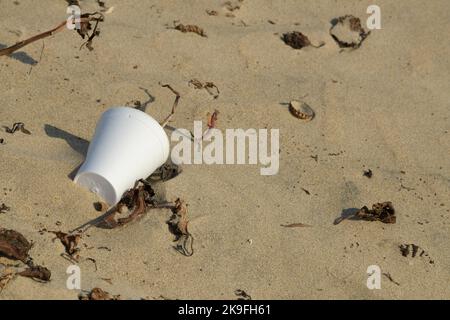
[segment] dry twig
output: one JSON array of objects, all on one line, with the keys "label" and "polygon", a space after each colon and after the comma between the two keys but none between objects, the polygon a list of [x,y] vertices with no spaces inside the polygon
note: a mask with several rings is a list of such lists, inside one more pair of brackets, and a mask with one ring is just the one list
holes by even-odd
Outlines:
[{"label": "dry twig", "polygon": [[169,122],[173,116],[175,112],[175,110],[181,97],[179,93],[175,90],[168,84],[160,85],[163,87],[167,88],[173,92],[176,96],[175,100],[173,104],[171,112],[161,124],[162,127],[164,128]]}]

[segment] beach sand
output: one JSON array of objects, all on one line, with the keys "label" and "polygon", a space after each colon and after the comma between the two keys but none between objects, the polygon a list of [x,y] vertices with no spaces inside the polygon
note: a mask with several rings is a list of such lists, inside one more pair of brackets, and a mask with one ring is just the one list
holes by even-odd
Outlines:
[{"label": "beach sand", "polygon": [[[169,83],[181,93],[181,100],[170,126],[192,130],[194,120],[206,121],[207,112],[220,111],[217,129],[237,128],[280,129],[280,170],[276,176],[261,176],[259,165],[184,165],[180,176],[158,185],[158,191],[171,201],[179,197],[188,202],[189,230],[194,237],[194,255],[187,258],[173,249],[173,237],[166,224],[171,210],[152,210],[141,220],[114,230],[91,228],[83,235],[80,254],[81,286],[84,291],[99,287],[124,299],[236,299],[235,290],[242,289],[254,299],[450,299],[450,152],[450,44],[448,40],[450,2],[446,0],[376,1],[382,12],[382,30],[374,30],[357,50],[341,50],[329,34],[331,19],[348,14],[359,17],[365,26],[367,8],[374,1],[284,1],[256,0],[231,1],[241,7],[231,12],[222,1],[170,1],[106,0],[106,6],[115,8],[101,24],[101,35],[93,41],[94,50],[79,49],[83,41],[76,32],[67,30],[23,48],[10,57],[0,57],[0,124],[5,127],[21,121],[32,134],[0,132],[6,144],[0,146],[0,202],[12,208],[0,216],[0,227],[17,230],[34,243],[30,253],[36,263],[51,269],[52,280],[43,284],[21,276],[9,282],[0,295],[0,299],[77,299],[81,290],[68,290],[66,269],[72,264],[61,256],[65,248],[48,233],[39,233],[39,229],[70,231],[99,216],[92,204],[102,199],[74,184],[69,176],[82,162],[99,116],[111,106],[132,105],[134,101],[148,102],[146,112],[161,121],[169,112],[175,97],[158,83]],[[0,0],[0,47],[4,47],[54,27],[66,18],[66,1]],[[397,224],[347,220],[335,226],[333,222],[345,211],[391,200],[396,210]],[[301,31],[315,43],[326,42],[322,48],[292,49],[279,38],[284,32]],[[315,110],[317,116],[309,123],[293,117],[285,103],[301,98]],[[368,266],[379,265],[383,274],[380,290],[367,289]],[[190,79],[213,82],[220,90],[219,99],[188,85]],[[174,20],[203,27],[207,37],[171,29]],[[403,257],[398,246],[415,243],[429,256]],[[83,11],[98,11],[95,1],[82,1]],[[311,227],[285,229],[282,225],[301,222]],[[371,180],[363,175],[364,169],[374,171]],[[216,10],[218,15],[207,15],[206,10]]]}]

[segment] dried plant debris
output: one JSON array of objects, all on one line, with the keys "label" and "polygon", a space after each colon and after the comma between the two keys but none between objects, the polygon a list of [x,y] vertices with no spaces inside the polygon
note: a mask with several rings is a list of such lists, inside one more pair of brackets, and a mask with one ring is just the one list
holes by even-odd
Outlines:
[{"label": "dried plant debris", "polygon": [[175,95],[175,99],[173,104],[172,106],[171,113],[165,118],[163,122],[160,123],[163,128],[168,124],[174,115],[175,113],[176,108],[178,105],[179,101],[181,97],[180,93],[173,88],[172,87],[171,85],[167,84],[162,84],[160,83],[161,86],[165,88],[167,88]]},{"label": "dried plant debris", "polygon": [[46,282],[50,280],[51,272],[47,268],[40,266],[35,266],[32,258],[28,255],[32,245],[23,235],[16,231],[12,230],[2,229],[0,227],[0,257],[5,257],[12,260],[17,260],[27,265],[27,268],[24,268],[19,265],[6,265],[0,264],[0,292],[7,284],[7,283],[17,275],[31,278],[35,280]]},{"label": "dried plant debris", "polygon": [[291,223],[293,224],[288,224],[282,225],[280,226],[287,228],[299,228],[308,227],[312,227],[312,226],[307,224],[301,223]]},{"label": "dried plant debris", "polygon": [[121,299],[120,295],[112,295],[105,291],[100,288],[94,288],[89,292],[84,292],[79,295],[79,300],[119,300]]},{"label": "dried plant debris", "polygon": [[224,6],[228,11],[233,12],[240,9],[242,4],[243,0],[239,0],[235,1],[228,1],[224,2],[223,6]]},{"label": "dried plant debris", "polygon": [[3,203],[0,205],[0,214],[3,213],[5,213],[10,211],[10,207],[9,207]]},{"label": "dried plant debris", "polygon": [[17,273],[16,274],[15,268],[13,268],[9,266],[5,266],[1,264],[0,265],[0,294],[2,291],[11,280],[15,277]]},{"label": "dried plant debris", "polygon": [[371,179],[373,175],[373,171],[370,169],[366,170],[364,170],[363,175],[364,176],[370,179],[370,177]]},{"label": "dried plant debris", "polygon": [[196,79],[191,79],[188,84],[193,86],[196,89],[204,89],[215,99],[217,99],[219,97],[220,93],[220,91],[216,85],[212,82],[207,82],[203,83],[200,81]]},{"label": "dried plant debris", "polygon": [[[136,220],[144,215],[150,207],[156,207],[155,193],[149,182],[145,180],[140,180],[135,188],[128,190],[117,205],[113,207],[107,215],[103,219],[101,226],[110,229],[117,228]],[[121,218],[117,218],[117,215],[123,215],[128,213],[128,216]]]},{"label": "dried plant debris", "polygon": [[39,281],[46,282],[50,281],[51,276],[51,272],[47,268],[40,266],[33,266],[29,267],[23,271],[18,273],[17,274],[21,276],[31,278]]},{"label": "dried plant debris", "polygon": [[78,246],[81,239],[81,234],[70,234],[59,231],[47,231],[54,234],[56,236],[53,240],[59,239],[60,241],[63,245],[65,249],[66,254],[71,258],[75,260],[77,260],[80,249]]},{"label": "dried plant debris", "polygon": [[333,20],[332,22],[332,26],[330,29],[330,34],[333,38],[338,44],[342,48],[351,48],[356,49],[360,47],[363,42],[367,37],[371,33],[365,31],[361,24],[360,19],[351,15],[345,15]]},{"label": "dried plant debris", "polygon": [[[82,48],[85,44],[92,51],[92,41],[95,37],[99,35],[99,31],[98,26],[100,22],[104,21],[104,15],[98,12],[93,13],[88,13],[80,15],[80,24],[81,28],[76,30],[84,40],[87,35],[88,39],[81,47]],[[34,36],[25,40],[19,42],[11,46],[6,48],[0,49],[0,56],[5,56],[10,55],[20,49],[32,43],[45,38],[52,36],[57,33],[63,31],[67,29],[67,21],[62,21],[59,25],[52,29]],[[88,33],[92,30],[91,34]],[[92,28],[92,23],[94,25]]]},{"label": "dried plant debris", "polygon": [[0,256],[3,256],[13,260],[17,260],[21,261],[26,264],[30,263],[31,259],[29,256],[29,252],[32,246],[32,244],[20,233],[16,231],[12,230],[2,229],[0,227]]},{"label": "dried plant debris", "polygon": [[297,118],[302,120],[309,121],[313,120],[315,117],[315,113],[314,111],[307,103],[295,100],[294,100],[289,103],[289,110],[291,114]]},{"label": "dried plant debris", "polygon": [[80,16],[81,20],[79,29],[77,29],[77,32],[84,40],[87,36],[87,42],[83,43],[80,49],[85,46],[91,51],[95,49],[92,46],[93,39],[100,35],[99,23],[104,21],[104,16],[100,13],[96,12],[94,13],[87,13]]},{"label": "dried plant debris", "polygon": [[412,257],[410,258],[421,257],[428,258],[428,262],[431,264],[434,264],[434,260],[431,259],[426,251],[419,247],[418,245],[414,244],[403,244],[399,246],[400,251],[403,257]]},{"label": "dried plant debris", "polygon": [[218,119],[219,111],[217,110],[215,110],[212,114],[208,112],[207,115],[207,123],[208,129],[211,129],[216,128],[217,123]]},{"label": "dried plant debris", "polygon": [[234,291],[235,295],[239,298],[236,300],[252,300],[252,297],[243,290],[239,289],[238,289]]},{"label": "dried plant debris", "polygon": [[164,182],[172,179],[176,177],[180,174],[182,173],[182,169],[180,166],[173,163],[172,163],[169,158],[169,161],[155,171],[147,180],[156,181],[162,181]]},{"label": "dried plant debris", "polygon": [[395,210],[391,202],[386,202],[382,203],[377,203],[372,205],[372,211],[365,206],[356,213],[356,217],[363,220],[370,221],[380,221],[387,224],[395,224],[396,222]]},{"label": "dried plant debris", "polygon": [[194,240],[192,236],[188,230],[188,225],[189,221],[187,217],[187,207],[184,201],[180,199],[176,199],[174,207],[170,210],[172,210],[172,214],[171,218],[167,222],[169,229],[175,236],[174,241],[178,243],[175,247],[176,250],[186,256],[192,256],[194,252],[193,245]]},{"label": "dried plant debris", "polygon": [[[162,202],[157,202],[155,193],[149,182],[145,180],[139,180],[134,188],[126,192],[119,203],[103,216],[101,218],[101,222],[96,226],[111,229],[118,228],[136,220],[144,215],[151,209],[158,209],[167,208],[172,210],[172,216],[167,222],[170,232],[175,235],[174,242],[177,242],[175,249],[186,256],[192,256],[194,252],[193,247],[193,237],[188,231],[187,207],[183,200],[177,199],[174,203]],[[125,218],[117,216],[124,216],[126,214]]]},{"label": "dried plant debris", "polygon": [[[352,220],[379,221],[388,224],[396,224],[396,219],[395,210],[391,202],[385,202],[381,203],[377,203],[372,205],[372,210],[365,206],[360,209],[357,209],[349,214],[345,214],[343,213],[341,217],[337,218],[334,222],[335,226],[336,225],[347,219]],[[344,210],[345,212],[350,210]]]},{"label": "dried plant debris", "polygon": [[207,36],[204,30],[200,27],[196,25],[184,25],[180,23],[177,23],[177,21],[174,21],[174,29],[182,32],[183,33],[194,33],[198,35],[203,37],[207,37]]},{"label": "dried plant debris", "polygon": [[389,274],[391,273],[382,273],[383,275],[384,276],[391,282],[397,285],[398,286],[400,286],[400,283],[399,283],[393,279],[393,277]]},{"label": "dried plant debris", "polygon": [[21,122],[17,122],[16,124],[15,122],[11,128],[8,127],[4,127],[6,132],[12,134],[16,133],[15,132],[19,131],[25,134],[30,135],[31,133],[30,131],[26,129],[24,123]]},{"label": "dried plant debris", "polygon": [[308,37],[302,33],[297,31],[293,31],[293,32],[286,33],[282,35],[282,38],[285,43],[295,49],[301,49],[303,48],[311,45],[311,43]]},{"label": "dried plant debris", "polygon": [[217,16],[220,14],[215,10],[207,10],[209,9],[205,10],[208,15],[211,16]]}]

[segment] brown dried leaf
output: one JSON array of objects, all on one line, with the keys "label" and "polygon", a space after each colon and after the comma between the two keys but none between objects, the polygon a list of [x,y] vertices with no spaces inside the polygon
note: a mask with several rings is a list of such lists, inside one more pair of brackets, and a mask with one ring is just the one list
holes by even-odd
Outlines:
[{"label": "brown dried leaf", "polygon": [[59,231],[47,231],[54,234],[56,235],[56,236],[61,242],[65,248],[65,252],[70,256],[72,257],[80,251],[80,248],[78,248],[78,245],[81,239],[81,234],[69,234]]},{"label": "brown dried leaf", "polygon": [[27,277],[46,282],[50,281],[51,275],[51,274],[50,270],[44,267],[40,266],[32,266],[21,272],[17,273],[19,275],[25,277]]},{"label": "brown dried leaf", "polygon": [[307,36],[302,33],[298,31],[295,31],[283,34],[282,39],[285,43],[295,49],[301,49],[303,48],[311,45],[311,42]]},{"label": "brown dried leaf", "polygon": [[0,256],[4,256],[10,259],[22,261],[24,263],[28,263],[30,259],[28,253],[32,246],[32,245],[23,235],[16,231],[12,230],[0,229]]}]

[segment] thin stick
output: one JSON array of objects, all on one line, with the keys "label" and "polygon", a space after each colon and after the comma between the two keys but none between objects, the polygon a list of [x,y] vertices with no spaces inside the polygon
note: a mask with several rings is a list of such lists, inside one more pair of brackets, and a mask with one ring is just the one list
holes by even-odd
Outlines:
[{"label": "thin stick", "polygon": [[53,35],[56,33],[63,31],[65,26],[67,22],[65,21],[61,23],[60,23],[57,27],[53,29],[37,35],[25,40],[19,42],[14,45],[4,49],[0,50],[0,56],[7,55],[9,55],[29,44],[39,40]]},{"label": "thin stick", "polygon": [[[55,28],[37,35],[27,39],[19,42],[12,46],[0,50],[0,56],[9,55],[10,55],[16,51],[32,43],[39,40],[53,35],[64,30],[67,23],[67,21],[63,21],[65,22],[62,22]],[[79,19],[80,23],[83,22],[89,22],[93,20],[93,19],[89,17],[87,18],[83,18]]]},{"label": "thin stick", "polygon": [[175,112],[175,110],[178,104],[180,97],[181,97],[179,93],[175,90],[174,90],[169,84],[161,85],[161,86],[167,88],[173,92],[176,96],[175,100],[173,104],[171,112],[161,124],[162,127],[164,128],[169,122],[173,116]]},{"label": "thin stick", "polygon": [[[37,64],[41,62],[43,54],[43,53],[45,46],[45,42],[43,39],[42,47],[39,60],[37,63]],[[34,64],[32,64],[29,71],[28,75],[31,75],[31,73],[33,69]]]}]

